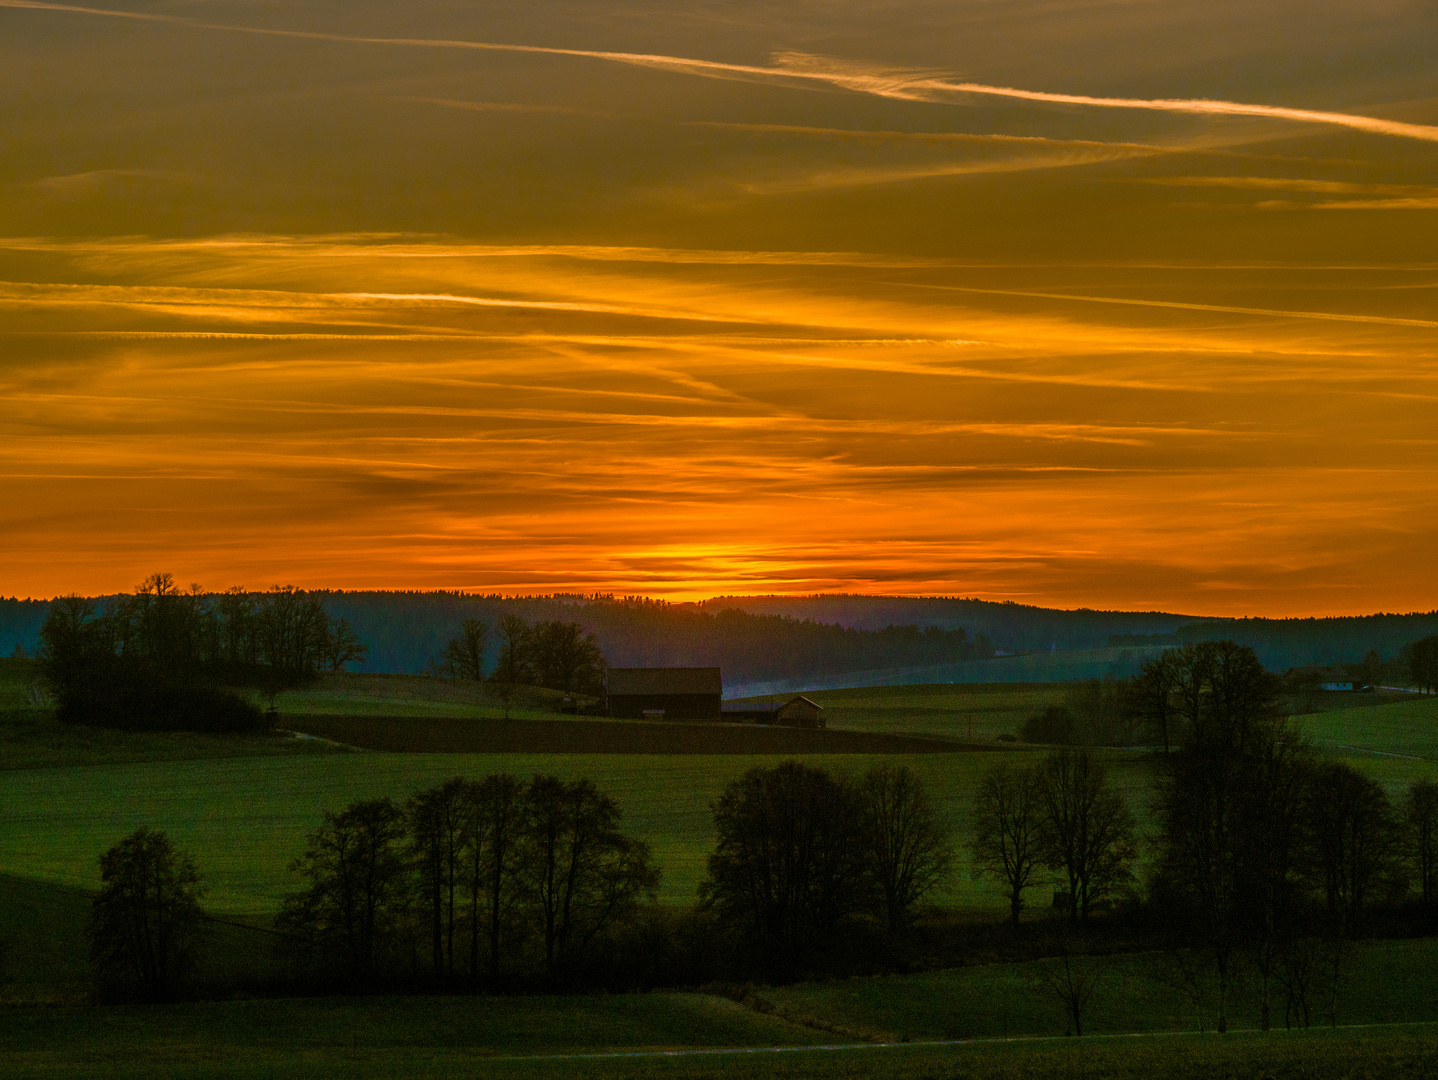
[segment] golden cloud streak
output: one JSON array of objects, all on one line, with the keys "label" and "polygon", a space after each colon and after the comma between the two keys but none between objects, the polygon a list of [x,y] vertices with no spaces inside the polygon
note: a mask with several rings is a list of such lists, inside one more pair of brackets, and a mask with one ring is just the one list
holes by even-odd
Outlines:
[{"label": "golden cloud streak", "polygon": [[214,23],[180,16],[131,12],[33,0],[0,0],[0,7],[85,15],[178,25],[202,30],[353,44],[507,52],[594,59],[712,78],[754,80],[781,84],[820,83],[875,96],[919,102],[943,101],[955,96],[987,96],[1038,103],[1109,109],[1153,111],[1198,116],[1231,116],[1281,120],[1305,124],[1342,127],[1384,136],[1438,142],[1438,127],[1339,112],[1220,100],[1112,97],[1051,92],[956,81],[927,72],[826,58],[793,51],[776,52],[773,66],[746,65],[666,55],[443,39],[377,37]]}]

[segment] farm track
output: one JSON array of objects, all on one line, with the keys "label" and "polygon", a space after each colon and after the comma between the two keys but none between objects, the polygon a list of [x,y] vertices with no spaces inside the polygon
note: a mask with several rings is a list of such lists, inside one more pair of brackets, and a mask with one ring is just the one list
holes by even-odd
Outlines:
[{"label": "farm track", "polygon": [[571,754],[719,754],[742,755],[831,754],[924,754],[998,749],[992,746],[968,744],[929,737],[823,729],[806,729],[718,723],[667,723],[574,719],[554,720],[313,715],[286,715],[286,728],[359,748],[389,752],[490,754],[511,753]]}]

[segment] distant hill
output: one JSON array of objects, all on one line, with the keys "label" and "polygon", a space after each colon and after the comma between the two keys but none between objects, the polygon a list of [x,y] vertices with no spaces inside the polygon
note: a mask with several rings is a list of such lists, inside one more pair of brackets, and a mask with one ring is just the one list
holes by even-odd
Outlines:
[{"label": "distant hill", "polygon": [[[1176,643],[1228,637],[1253,647],[1270,669],[1358,661],[1371,649],[1389,660],[1407,643],[1438,632],[1438,612],[1315,619],[1215,619],[1173,613],[1051,609],[970,599],[831,595],[808,597],[721,597],[698,604],[677,604],[633,598],[566,596],[511,598],[443,592],[323,592],[331,617],[348,619],[371,652],[366,671],[422,673],[465,618],[479,618],[494,626],[503,614],[517,614],[531,622],[550,619],[578,622],[593,633],[614,666],[718,665],[724,669],[725,687],[759,693],[836,686],[958,681],[1057,681],[1101,675],[1127,676],[1160,648]],[[48,602],[0,598],[0,655],[9,655],[17,645],[33,653]]]}]

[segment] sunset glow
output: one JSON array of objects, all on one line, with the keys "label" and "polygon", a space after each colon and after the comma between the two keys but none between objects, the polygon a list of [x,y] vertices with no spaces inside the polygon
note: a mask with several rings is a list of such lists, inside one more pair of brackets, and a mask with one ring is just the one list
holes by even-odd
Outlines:
[{"label": "sunset glow", "polygon": [[[636,593],[682,599],[741,593],[949,594],[1068,606],[1299,616],[1438,606],[1438,72],[1421,46],[1438,28],[1433,5],[1391,0],[1356,24],[1347,4],[1087,5],[1086,20],[1045,4],[841,5],[802,24],[771,5],[636,9],[548,3],[500,14],[450,4],[144,5],[122,11],[0,0],[0,516],[7,596],[124,590],[158,568],[214,588],[266,585]],[[1300,17],[1307,30],[1279,66],[1273,38]]]}]

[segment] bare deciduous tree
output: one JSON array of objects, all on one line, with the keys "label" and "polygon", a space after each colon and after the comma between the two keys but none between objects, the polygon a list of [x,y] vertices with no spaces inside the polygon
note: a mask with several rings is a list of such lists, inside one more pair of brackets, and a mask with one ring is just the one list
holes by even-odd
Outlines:
[{"label": "bare deciduous tree", "polygon": [[843,917],[859,909],[863,899],[862,811],[853,788],[818,768],[793,761],[771,768],[755,768],[729,784],[712,807],[718,842],[708,861],[708,875],[700,888],[701,902],[739,930],[754,947],[763,964],[784,975],[798,970]]},{"label": "bare deciduous tree", "polygon": [[1407,827],[1407,852],[1416,873],[1421,898],[1425,906],[1431,906],[1438,898],[1438,784],[1430,780],[1418,780],[1410,784],[1405,801],[1405,815]]},{"label": "bare deciduous tree", "polygon": [[1071,750],[1048,755],[1036,770],[1042,817],[1043,846],[1046,864],[1064,874],[1072,897],[1071,917],[1086,920],[1093,905],[1133,880],[1129,866],[1136,854],[1134,820],[1119,794],[1108,786],[1106,770],[1085,750]]},{"label": "bare deciduous tree", "polygon": [[454,976],[454,945],[457,913],[456,894],[462,885],[461,876],[468,862],[466,848],[474,829],[470,819],[473,809],[464,778],[454,777],[439,786],[416,794],[405,806],[409,854],[416,873],[421,903],[428,910],[431,933],[432,974],[437,978]]},{"label": "bare deciduous tree", "polygon": [[485,676],[485,663],[489,637],[489,629],[486,623],[477,619],[465,619],[461,624],[461,633],[447,643],[439,659],[433,666],[436,672],[445,677],[481,682]]},{"label": "bare deciduous tree", "polygon": [[549,983],[556,984],[598,934],[658,888],[659,871],[652,866],[648,846],[619,832],[620,810],[612,798],[598,791],[588,779],[566,782],[552,776],[535,776],[527,788],[524,828],[526,886],[537,917]]},{"label": "bare deciduous tree", "polygon": [[923,783],[911,769],[883,764],[868,771],[859,788],[864,818],[864,840],[870,875],[883,902],[885,918],[891,931],[898,931],[907,923],[916,904],[943,881],[951,863],[949,834],[936,813]]},{"label": "bare deciduous tree", "polygon": [[974,831],[971,842],[976,876],[987,876],[1000,883],[1006,890],[1013,925],[1018,926],[1023,905],[1022,896],[1044,859],[1041,800],[1034,769],[1001,762],[984,776],[975,794],[973,812]]},{"label": "bare deciduous tree", "polygon": [[305,880],[305,887],[286,898],[279,923],[318,947],[335,949],[352,977],[366,984],[378,973],[381,954],[389,942],[405,898],[404,813],[390,798],[355,801],[339,813],[326,812],[321,826],[309,835],[306,853],[291,866]]},{"label": "bare deciduous tree", "polygon": [[101,890],[94,900],[88,930],[91,956],[98,980],[106,992],[138,997],[148,1001],[169,1001],[188,972],[201,916],[199,900],[203,890],[192,857],[173,847],[166,834],[141,828],[101,855]]}]

